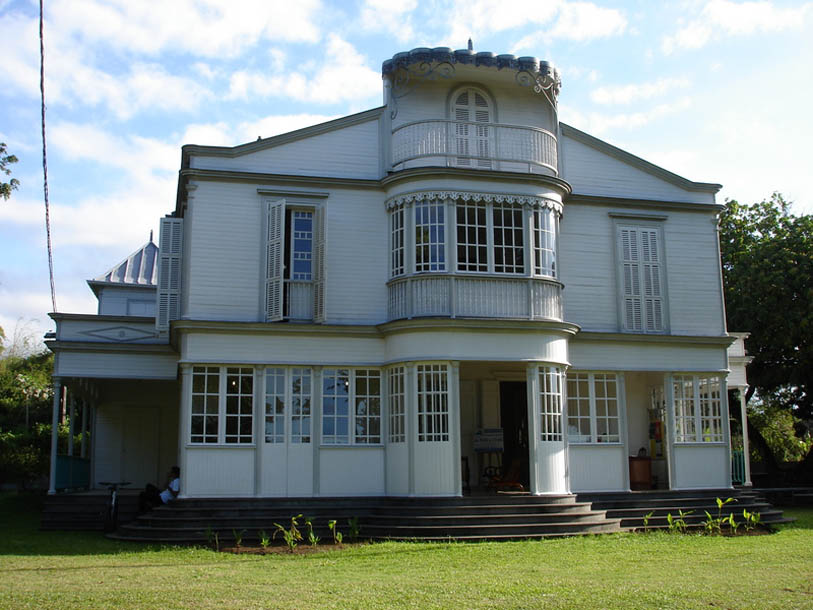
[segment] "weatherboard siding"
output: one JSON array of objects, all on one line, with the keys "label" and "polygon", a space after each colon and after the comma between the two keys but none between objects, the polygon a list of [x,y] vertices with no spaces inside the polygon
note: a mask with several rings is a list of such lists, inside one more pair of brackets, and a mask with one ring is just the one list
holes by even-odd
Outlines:
[{"label": "weatherboard siding", "polygon": [[632,217],[612,217],[611,213],[652,214],[654,210],[621,208],[608,202],[607,206],[566,203],[560,234],[560,277],[565,285],[564,298],[565,319],[581,326],[583,330],[604,331],[619,331],[618,266],[616,248],[616,228],[617,224],[657,226],[662,229],[665,261],[662,278],[667,305],[665,309],[668,333],[679,335],[721,335],[725,332],[722,303],[719,258],[717,247],[715,216],[708,212],[685,212],[669,210],[656,212],[665,220],[655,221]]},{"label": "weatherboard siding", "polygon": [[380,178],[379,149],[379,122],[375,118],[366,122],[307,137],[290,142],[271,146],[265,149],[233,157],[197,154],[193,154],[190,159],[190,168],[197,169],[235,171],[312,176],[376,179]]},{"label": "weatherboard siding", "polygon": [[690,203],[714,203],[714,194],[707,192],[689,191],[656,176],[635,167],[570,137],[564,136],[560,141],[560,153],[564,158],[564,178],[572,185],[574,193],[584,195],[623,197],[669,201],[684,201]]}]

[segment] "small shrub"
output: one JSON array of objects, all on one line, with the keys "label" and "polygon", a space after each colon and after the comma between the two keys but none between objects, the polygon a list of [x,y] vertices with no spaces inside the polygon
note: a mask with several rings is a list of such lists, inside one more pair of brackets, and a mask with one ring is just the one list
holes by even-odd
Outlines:
[{"label": "small shrub", "polygon": [[328,526],[333,536],[333,542],[337,545],[342,545],[343,535],[338,529],[337,527],[337,521],[334,519],[328,521]]},{"label": "small shrub", "polygon": [[644,531],[647,532],[649,528],[649,522],[653,515],[654,515],[654,511],[650,511],[650,512],[643,516],[643,523]]},{"label": "small shrub", "polygon": [[232,529],[234,541],[236,547],[240,547],[246,530],[244,529],[238,531],[237,529]]},{"label": "small shrub", "polygon": [[359,537],[360,531],[359,521],[358,517],[353,517],[348,520],[349,534],[351,541],[357,541]]},{"label": "small shrub", "polygon": [[302,518],[302,513],[291,517],[291,527],[287,528],[280,524],[274,523],[276,529],[272,538],[276,538],[277,534],[281,534],[286,545],[287,545],[289,552],[293,553],[299,541],[303,539],[300,531],[298,528],[298,519]]},{"label": "small shrub", "polygon": [[263,549],[267,549],[270,545],[271,541],[271,537],[267,534],[265,530],[261,530],[258,532],[258,536],[260,544]]},{"label": "small shrub", "polygon": [[316,536],[313,530],[313,524],[311,519],[307,517],[304,517],[303,520],[308,529],[307,539],[309,543],[312,547],[316,547],[320,541],[320,537]]}]

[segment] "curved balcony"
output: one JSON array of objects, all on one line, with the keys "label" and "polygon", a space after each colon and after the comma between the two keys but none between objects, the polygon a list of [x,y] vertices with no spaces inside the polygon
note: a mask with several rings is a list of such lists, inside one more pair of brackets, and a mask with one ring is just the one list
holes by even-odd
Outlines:
[{"label": "curved balcony", "polygon": [[530,127],[489,123],[466,122],[446,120],[429,120],[408,123],[394,129],[392,133],[392,166],[394,170],[423,166],[443,166],[558,175],[557,148],[556,136],[547,130]]},{"label": "curved balcony", "polygon": [[388,306],[389,320],[426,316],[494,318],[563,321],[562,295],[562,284],[555,280],[523,277],[485,276],[466,276],[451,274],[430,274],[392,279],[388,284]]}]

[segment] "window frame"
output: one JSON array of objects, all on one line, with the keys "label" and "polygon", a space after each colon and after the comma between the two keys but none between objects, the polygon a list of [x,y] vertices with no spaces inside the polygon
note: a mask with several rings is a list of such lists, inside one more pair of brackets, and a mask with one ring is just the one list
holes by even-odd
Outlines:
[{"label": "window frame", "polygon": [[[262,367],[260,374],[263,380],[263,421],[262,438],[264,444],[285,445],[300,445],[313,443],[313,394],[314,370],[310,367],[291,366],[270,364]],[[281,378],[282,391],[281,394],[275,384],[275,392],[269,392],[269,375]],[[273,413],[269,414],[269,401],[271,397],[282,400],[282,413],[272,408]],[[298,393],[294,385],[297,379],[305,380]],[[294,408],[297,400],[302,401],[296,413]],[[268,427],[269,422],[273,426],[271,435]],[[274,406],[279,406],[275,401]]]},{"label": "window frame", "polygon": [[425,362],[416,365],[415,372],[415,381],[417,428],[415,437],[419,443],[451,442],[450,425],[451,421],[450,388],[451,378],[449,364]]},{"label": "window frame", "polygon": [[538,432],[538,442],[560,442],[564,441],[563,427],[565,395],[564,372],[562,367],[555,365],[542,365],[537,367],[536,373],[538,381],[537,391],[539,400],[538,409],[539,425]]},{"label": "window frame", "polygon": [[[725,394],[725,381],[723,375],[712,373],[706,374],[676,373],[671,376],[670,384],[672,389],[673,409],[673,437],[675,445],[689,445],[693,444],[714,445],[726,444],[724,413],[727,409],[727,398]],[[691,384],[691,396],[687,397],[686,388]],[[687,406],[691,406],[691,413],[687,414]],[[678,397],[677,387],[682,388]],[[716,387],[716,397],[713,395]]]},{"label": "window frame", "polygon": [[[191,366],[190,377],[190,394],[188,419],[189,425],[189,433],[187,437],[187,444],[195,446],[212,446],[251,447],[256,445],[255,430],[256,407],[255,392],[257,385],[257,377],[253,366],[196,364]],[[228,390],[229,375],[235,375],[230,371],[239,371],[238,376],[250,379],[250,389],[249,393],[230,394]],[[204,392],[195,392],[196,375],[204,374]],[[230,418],[237,418],[238,434],[227,434]],[[197,413],[195,404],[197,396],[204,396],[204,413]],[[238,414],[229,412],[229,397],[237,398]],[[250,403],[250,414],[241,413],[242,398],[247,398]],[[195,434],[195,419],[203,417],[203,433]],[[242,419],[248,419],[250,434],[239,433]],[[209,417],[215,421],[216,433],[205,431]],[[208,379],[216,375],[217,381],[217,393],[209,386]],[[216,412],[206,411],[211,405],[210,398],[215,398],[217,406]],[[238,440],[227,440],[234,436]],[[202,440],[192,440],[199,436]]]},{"label": "window frame", "polygon": [[[320,444],[327,447],[380,446],[384,445],[384,436],[382,426],[384,419],[384,385],[386,378],[381,368],[337,367],[327,367],[322,369],[321,411],[321,427]],[[328,394],[324,388],[328,377],[346,379],[347,394],[334,393]],[[326,415],[326,399],[345,398],[347,399],[347,415],[338,414],[335,402],[332,414]],[[360,393],[361,379],[378,379],[378,394]],[[359,409],[363,403],[362,396],[366,397],[368,409],[377,398],[377,413],[360,414]],[[365,420],[368,426],[366,433],[360,434],[358,430],[358,423]],[[346,421],[346,434],[339,434],[337,424],[342,420]],[[334,422],[333,432],[326,435],[325,428],[326,422],[331,420]],[[369,431],[371,425],[377,422],[377,433]]]},{"label": "window frame", "polygon": [[[625,405],[623,394],[623,377],[619,373],[603,371],[586,371],[569,369],[566,374],[565,388],[567,411],[567,427],[568,443],[574,445],[623,445],[625,440],[623,433],[623,412]],[[615,387],[615,397],[610,397],[606,395],[599,397],[596,389],[598,380],[606,382],[611,380]],[[588,421],[590,431],[588,435],[581,434],[581,428],[576,439],[570,431],[573,419]],[[616,415],[599,414],[599,400],[614,400]],[[571,409],[573,401],[587,401],[587,415],[573,415]],[[587,382],[587,394],[583,397],[579,391],[577,396],[572,396],[571,387],[572,382]],[[607,431],[603,434],[599,433],[601,419],[605,420],[605,430],[611,429],[610,422],[615,419],[616,433],[612,434]],[[585,436],[589,437],[586,441]]]}]

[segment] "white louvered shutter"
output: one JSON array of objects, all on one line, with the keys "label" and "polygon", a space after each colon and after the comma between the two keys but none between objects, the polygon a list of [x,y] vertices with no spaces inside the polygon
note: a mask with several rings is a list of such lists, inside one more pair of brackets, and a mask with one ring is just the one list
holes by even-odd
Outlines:
[{"label": "white louvered shutter", "polygon": [[456,158],[455,163],[460,166],[475,166],[483,168],[491,168],[492,145],[491,140],[491,129],[489,125],[492,121],[491,110],[488,101],[484,95],[473,89],[465,89],[455,97],[452,114],[455,122],[455,143],[454,150],[456,154],[466,156]]},{"label": "white louvered shutter", "polygon": [[639,331],[643,329],[643,318],[640,278],[640,268],[639,233],[637,229],[625,228],[619,228],[619,235],[622,271],[624,329],[632,331]]},{"label": "white louvered shutter", "polygon": [[177,320],[180,316],[180,304],[181,274],[183,243],[183,219],[166,217],[160,220],[159,246],[159,255],[156,328],[159,332],[165,332],[169,330],[171,320]]},{"label": "white louvered shutter", "polygon": [[313,277],[314,315],[314,323],[326,323],[326,296],[325,292],[326,286],[326,235],[327,229],[326,210],[323,206],[314,210]]},{"label": "white louvered shutter", "polygon": [[645,318],[645,331],[654,332],[663,330],[663,310],[661,283],[661,274],[658,243],[658,231],[654,229],[640,229],[641,251],[641,268],[643,279],[643,299]]},{"label": "white louvered shutter", "polygon": [[266,200],[266,240],[265,249],[266,253],[265,288],[265,311],[266,321],[279,321],[283,319],[283,278],[285,230],[285,200]]}]

